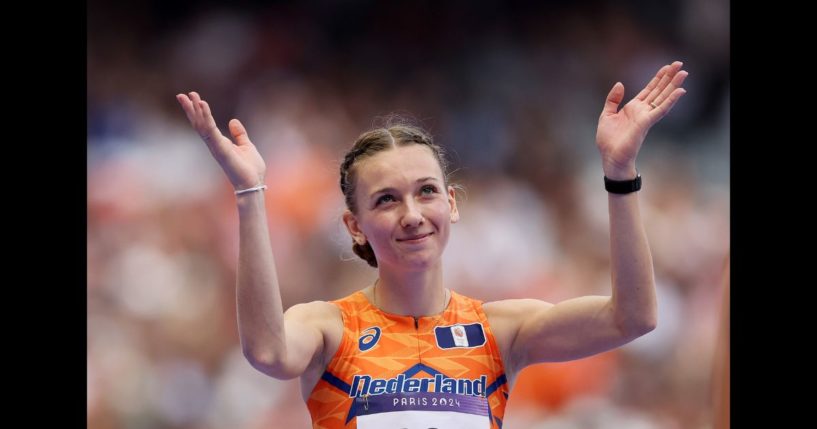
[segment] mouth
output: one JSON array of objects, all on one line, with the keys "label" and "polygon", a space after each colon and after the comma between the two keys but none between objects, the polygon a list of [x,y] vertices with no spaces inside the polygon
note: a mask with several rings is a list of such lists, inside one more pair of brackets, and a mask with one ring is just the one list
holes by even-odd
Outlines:
[{"label": "mouth", "polygon": [[427,233],[429,234],[424,234],[416,236],[412,238],[404,239],[398,239],[397,241],[408,243],[418,243],[423,241],[428,237],[434,233]]}]

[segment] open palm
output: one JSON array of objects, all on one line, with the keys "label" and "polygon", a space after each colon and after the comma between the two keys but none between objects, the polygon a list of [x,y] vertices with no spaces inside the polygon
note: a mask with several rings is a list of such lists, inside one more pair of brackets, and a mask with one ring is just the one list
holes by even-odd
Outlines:
[{"label": "open palm", "polygon": [[609,93],[599,120],[596,139],[597,147],[601,153],[605,174],[612,178],[615,173],[633,170],[636,157],[649,129],[669,112],[681,96],[687,92],[681,86],[688,73],[682,70],[682,63],[677,61],[661,68],[655,76],[642,91],[619,110],[619,106],[624,96],[624,86],[620,82],[615,84]]},{"label": "open palm", "polygon": [[191,124],[205,143],[216,160],[225,172],[235,189],[246,189],[264,183],[266,164],[258,151],[248,137],[246,130],[239,120],[233,118],[228,125],[234,142],[222,134],[216,125],[207,102],[201,99],[198,93],[192,91],[188,94],[178,94],[176,97],[186,114]]}]

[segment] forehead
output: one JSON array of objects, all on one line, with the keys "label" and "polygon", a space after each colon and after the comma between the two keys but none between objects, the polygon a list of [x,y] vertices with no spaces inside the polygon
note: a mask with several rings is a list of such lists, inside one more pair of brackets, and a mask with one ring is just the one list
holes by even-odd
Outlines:
[{"label": "forehead", "polygon": [[412,186],[417,179],[430,176],[442,181],[442,171],[431,149],[424,145],[413,144],[408,146],[403,146],[381,152],[360,162],[357,166],[357,173],[358,187],[367,195],[374,191],[385,187]]}]

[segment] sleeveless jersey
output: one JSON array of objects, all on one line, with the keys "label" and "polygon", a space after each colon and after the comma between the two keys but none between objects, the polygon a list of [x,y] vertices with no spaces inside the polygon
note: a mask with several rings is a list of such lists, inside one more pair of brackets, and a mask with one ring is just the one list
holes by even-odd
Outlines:
[{"label": "sleeveless jersey", "polygon": [[307,400],[314,429],[381,429],[422,427],[484,429],[500,429],[508,396],[508,388],[501,356],[480,301],[452,292],[448,306],[441,315],[416,318],[385,313],[373,306],[362,292],[359,291],[332,303],[341,309],[344,329],[339,347]]}]

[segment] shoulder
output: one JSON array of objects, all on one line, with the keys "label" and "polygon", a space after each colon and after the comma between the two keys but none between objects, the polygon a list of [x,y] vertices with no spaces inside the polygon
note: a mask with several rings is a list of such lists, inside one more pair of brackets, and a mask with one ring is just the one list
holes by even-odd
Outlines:
[{"label": "shoulder", "polygon": [[509,318],[515,319],[520,315],[529,314],[530,312],[539,311],[552,307],[555,304],[535,299],[508,299],[483,303],[482,305],[487,317],[501,320]]},{"label": "shoulder", "polygon": [[526,320],[530,320],[532,315],[552,307],[551,303],[535,299],[510,299],[483,303],[482,307],[488,321],[509,373],[514,374],[516,370],[516,359],[512,352],[512,347],[521,327]]},{"label": "shoulder", "polygon": [[341,312],[338,306],[326,301],[311,301],[313,302],[295,304],[285,311],[287,317],[299,320],[305,322],[316,321],[320,321],[324,319],[341,319]]},{"label": "shoulder", "polygon": [[313,301],[311,302],[305,302],[293,305],[287,309],[286,314],[298,317],[311,316],[327,315],[334,312],[341,313],[337,306],[327,301]]},{"label": "shoulder", "polygon": [[316,330],[322,338],[323,347],[320,355],[320,359],[314,362],[322,368],[329,359],[334,355],[340,344],[343,336],[343,319],[341,309],[336,305],[330,302],[322,301],[313,301],[306,303],[302,303],[294,305],[287,310],[285,314],[286,319],[297,321],[302,326],[306,325]]},{"label": "shoulder", "polygon": [[330,324],[332,328],[336,327],[342,327],[348,317],[352,316],[368,307],[368,301],[364,291],[361,290],[336,300],[328,301],[315,301],[304,303],[296,304],[286,310],[285,314],[288,320],[297,320],[303,323],[307,323],[313,326]]},{"label": "shoulder", "polygon": [[509,337],[509,340],[512,340],[522,323],[532,315],[547,309],[553,306],[553,304],[543,301],[535,299],[509,299],[484,303],[482,306],[488,320],[495,332],[497,336]]},{"label": "shoulder", "polygon": [[330,343],[336,343],[342,334],[343,324],[343,319],[340,308],[330,302],[322,301],[312,301],[312,302],[296,304],[289,308],[285,313],[285,320],[294,321],[303,326],[308,326],[315,329],[320,332],[324,339]]}]

